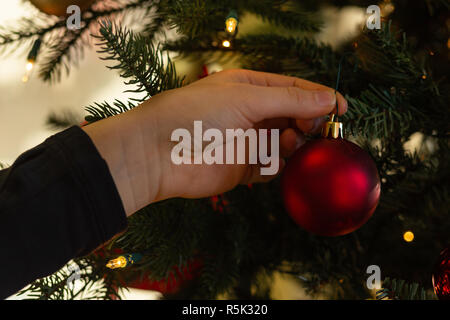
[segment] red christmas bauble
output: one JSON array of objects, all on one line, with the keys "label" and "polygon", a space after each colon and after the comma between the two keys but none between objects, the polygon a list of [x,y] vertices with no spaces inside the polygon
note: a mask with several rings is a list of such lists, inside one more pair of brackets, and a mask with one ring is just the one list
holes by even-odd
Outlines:
[{"label": "red christmas bauble", "polygon": [[432,277],[432,281],[435,293],[440,300],[450,300],[450,246],[441,252]]},{"label": "red christmas bauble", "polygon": [[340,138],[322,138],[308,142],[298,150],[288,162],[284,172],[282,183],[284,202],[287,210],[298,225],[315,234],[325,236],[338,236],[347,234],[354,231],[363,225],[371,216],[375,210],[380,196],[380,180],[376,166],[369,154],[357,145],[347,140]]}]

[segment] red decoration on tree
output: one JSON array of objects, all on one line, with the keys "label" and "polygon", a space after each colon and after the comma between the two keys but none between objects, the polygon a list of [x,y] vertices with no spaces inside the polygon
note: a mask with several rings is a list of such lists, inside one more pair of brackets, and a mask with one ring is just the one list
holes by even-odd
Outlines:
[{"label": "red decoration on tree", "polygon": [[172,294],[176,293],[185,285],[196,277],[200,271],[202,264],[201,260],[192,260],[185,266],[181,270],[176,266],[174,266],[167,279],[163,279],[158,281],[150,279],[150,273],[145,273],[143,277],[131,282],[127,283],[128,287],[146,290],[153,290],[161,292],[163,294]]},{"label": "red decoration on tree", "polygon": [[222,68],[219,64],[215,63],[208,63],[210,64],[206,64],[202,65],[202,71],[200,75],[197,77],[200,79],[212,74],[216,72],[218,72],[222,70]]},{"label": "red decoration on tree", "polygon": [[[153,290],[161,292],[163,294],[173,294],[177,292],[190,281],[197,277],[200,272],[203,265],[203,260],[198,258],[190,260],[181,270],[178,266],[173,266],[166,279],[156,280],[151,280],[151,272],[144,272],[142,276],[129,280],[125,280],[125,278],[121,278],[120,282],[122,286],[132,288],[147,290]],[[124,254],[123,250],[119,248],[108,249],[104,247],[102,247],[92,253],[101,258],[105,259],[105,262],[115,256]],[[115,296],[112,296],[112,299],[119,299]]]},{"label": "red decoration on tree", "polygon": [[341,122],[334,122],[332,118],[325,126],[323,132],[323,138],[308,142],[295,153],[288,163],[285,169],[282,183],[285,206],[295,222],[308,231],[318,235],[327,236],[336,236],[348,234],[359,228],[371,217],[378,203],[380,195],[380,182],[376,166],[368,153],[355,144],[343,139],[342,126]]},{"label": "red decoration on tree", "polygon": [[440,300],[450,300],[450,247],[445,248],[440,254],[438,262],[436,264],[434,272],[432,277],[432,281],[435,293]]},{"label": "red decoration on tree", "polygon": [[226,198],[224,194],[219,194],[221,195],[217,195],[210,197],[212,208],[213,206],[214,211],[224,212],[226,206],[228,206],[229,202]]}]

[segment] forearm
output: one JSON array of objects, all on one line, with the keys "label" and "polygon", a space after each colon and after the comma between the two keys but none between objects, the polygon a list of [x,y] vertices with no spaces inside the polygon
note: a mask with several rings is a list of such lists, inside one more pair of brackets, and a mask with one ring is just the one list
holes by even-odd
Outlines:
[{"label": "forearm", "polygon": [[93,123],[82,128],[90,137],[102,157],[107,163],[128,217],[132,214],[143,207],[158,199],[159,187],[161,172],[159,164],[159,154],[155,138],[157,125],[151,111],[144,105],[125,113]]}]

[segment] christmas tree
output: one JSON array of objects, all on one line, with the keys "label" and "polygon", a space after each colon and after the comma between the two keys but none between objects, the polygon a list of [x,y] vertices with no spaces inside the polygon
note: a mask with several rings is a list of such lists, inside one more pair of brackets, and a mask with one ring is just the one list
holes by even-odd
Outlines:
[{"label": "christmas tree", "polygon": [[[359,229],[343,236],[328,237],[312,234],[297,225],[285,209],[280,179],[264,184],[241,186],[227,193],[204,199],[171,199],[150,205],[130,217],[127,231],[90,255],[76,259],[56,274],[36,281],[22,291],[41,299],[118,298],[120,288],[130,286],[160,290],[166,298],[213,299],[220,297],[243,299],[271,298],[271,284],[275,274],[291,274],[311,295],[322,294],[329,298],[364,299],[372,297],[373,293],[367,286],[368,266],[378,266],[383,276],[383,288],[377,296],[403,299],[434,298],[431,277],[440,252],[450,244],[450,179],[448,75],[448,0],[380,0],[381,20],[378,28],[375,15],[356,36],[336,47],[316,41],[315,35],[324,25],[322,9],[326,5],[341,8],[351,5],[366,9],[373,2],[361,0],[324,1],[268,0],[185,0],[122,0],[92,1],[68,1],[80,6],[80,25],[68,28],[70,18],[65,1],[30,1],[41,10],[36,19],[23,20],[17,27],[4,28],[0,34],[0,45],[6,54],[17,46],[28,46],[30,70],[36,63],[40,80],[51,83],[64,80],[64,71],[69,72],[86,46],[96,46],[100,58],[108,61],[111,69],[116,70],[130,88],[128,101],[94,102],[86,108],[86,121],[90,123],[130,110],[158,93],[183,86],[192,81],[177,72],[169,53],[178,53],[177,59],[204,62],[204,77],[210,72],[211,63],[231,64],[243,68],[295,76],[334,87],[339,78],[339,89],[349,102],[348,112],[340,119],[344,124],[347,138],[367,150],[374,160],[381,181],[381,197],[373,216]],[[81,286],[75,289],[65,285],[75,266],[79,271]],[[65,126],[71,124],[70,118],[57,115],[48,120],[55,125]],[[412,150],[406,146],[412,137],[420,140],[419,147]],[[241,29],[247,20],[259,23],[257,28]],[[92,284],[101,281],[101,286],[92,290]],[[175,30],[176,37],[165,36]]]}]

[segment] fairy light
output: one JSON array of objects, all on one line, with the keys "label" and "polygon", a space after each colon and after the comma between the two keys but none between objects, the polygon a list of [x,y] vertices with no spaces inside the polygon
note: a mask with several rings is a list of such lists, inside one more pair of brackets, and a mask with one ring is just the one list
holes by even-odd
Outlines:
[{"label": "fairy light", "polygon": [[408,242],[412,242],[414,239],[414,233],[411,231],[406,231],[403,235],[403,237],[404,241]]},{"label": "fairy light", "polygon": [[232,34],[235,32],[237,27],[238,23],[237,19],[233,18],[235,17],[231,17],[227,19],[225,23],[226,27],[226,31]]},{"label": "fairy light", "polygon": [[226,30],[230,33],[234,33],[236,29],[237,25],[237,20],[233,18],[230,18],[226,20]]},{"label": "fairy light", "polygon": [[129,265],[133,264],[141,260],[142,256],[140,253],[135,253],[131,254],[128,254],[122,255],[114,259],[108,261],[106,265],[107,268],[111,269],[124,268]]},{"label": "fairy light", "polygon": [[222,45],[223,47],[228,48],[231,46],[231,42],[228,40],[223,40]]},{"label": "fairy light", "polygon": [[386,17],[390,15],[395,9],[395,7],[390,0],[384,0],[381,4],[380,2],[381,13],[383,17]]},{"label": "fairy light", "polygon": [[225,22],[225,29],[228,33],[233,34],[235,33],[239,22],[238,23],[238,19],[236,11],[232,10],[231,10],[227,16]]},{"label": "fairy light", "polygon": [[27,58],[27,62],[25,67],[26,71],[25,75],[22,78],[22,82],[28,82],[35,64],[40,47],[41,43],[41,39],[37,39],[33,44],[33,45],[29,53]]},{"label": "fairy light", "polygon": [[29,79],[31,75],[31,73],[34,67],[34,61],[30,60],[29,60],[26,65],[25,70],[26,68],[26,72],[25,74],[22,78],[22,82],[28,82]]},{"label": "fairy light", "polygon": [[108,261],[108,262],[106,265],[107,268],[113,269],[122,268],[126,267],[127,263],[127,259],[123,256],[120,256],[116,258]]}]

